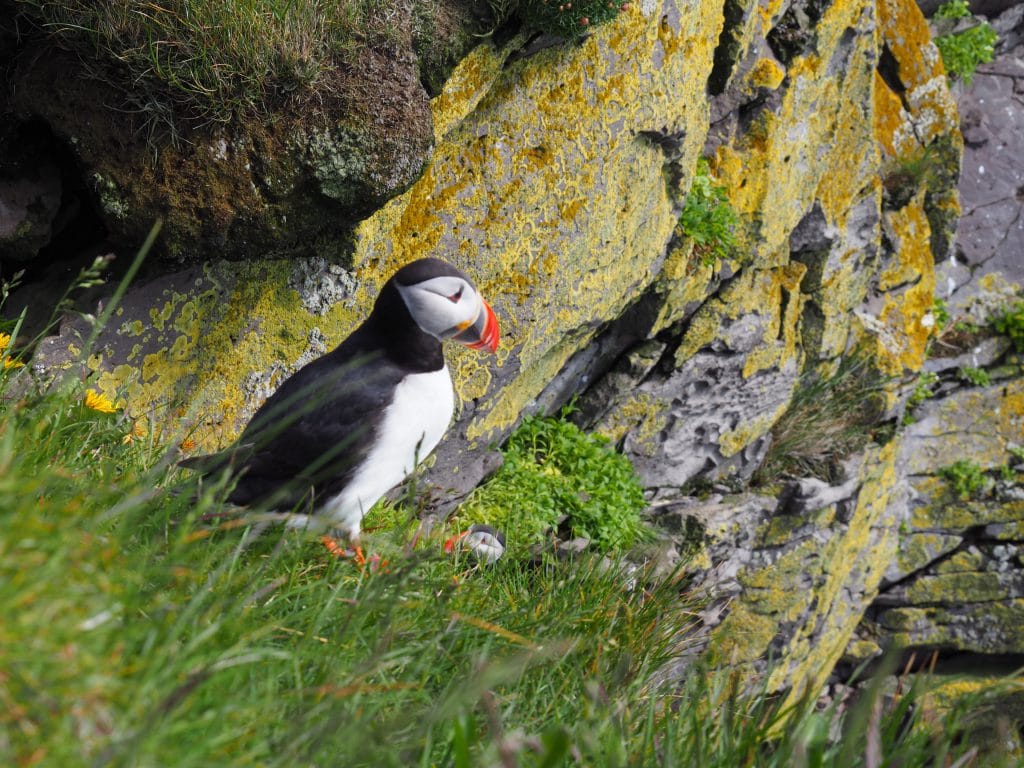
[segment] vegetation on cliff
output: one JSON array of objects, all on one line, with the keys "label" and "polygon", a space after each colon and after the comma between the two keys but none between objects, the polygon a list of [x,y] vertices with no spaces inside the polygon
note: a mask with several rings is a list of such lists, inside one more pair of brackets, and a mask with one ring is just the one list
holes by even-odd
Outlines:
[{"label": "vegetation on cliff", "polygon": [[[361,564],[305,534],[284,531],[224,507],[225,484],[197,488],[173,467],[180,451],[125,413],[125,404],[72,375],[43,390],[10,354],[0,378],[0,650],[0,760],[12,764],[290,765],[319,761],[352,765],[694,765],[877,765],[880,758],[913,767],[971,754],[961,735],[974,726],[968,709],[982,699],[967,697],[926,723],[918,689],[901,692],[883,705],[876,690],[847,712],[803,698],[793,708],[735,671],[691,669],[677,685],[658,684],[687,651],[700,603],[677,576],[661,578],[594,557],[540,563],[513,554],[487,569],[463,555],[443,553],[444,530],[413,540],[412,506],[385,507],[367,519],[367,545],[383,557]],[[574,458],[558,470],[590,479],[590,493],[621,493],[623,467],[563,422],[533,421],[514,437],[511,447],[545,457]]]},{"label": "vegetation on cliff", "polygon": [[154,120],[184,117],[202,121],[224,122],[240,114],[265,115],[287,104],[313,107],[347,94],[366,73],[353,71],[369,49],[391,50],[402,55],[410,31],[427,68],[442,54],[429,48],[441,44],[462,21],[442,0],[329,2],[319,0],[274,0],[260,3],[213,0],[174,0],[157,4],[147,2],[14,0],[14,5],[28,23],[43,30],[54,44],[77,52],[89,76],[109,82],[128,93],[139,110],[149,112]]}]

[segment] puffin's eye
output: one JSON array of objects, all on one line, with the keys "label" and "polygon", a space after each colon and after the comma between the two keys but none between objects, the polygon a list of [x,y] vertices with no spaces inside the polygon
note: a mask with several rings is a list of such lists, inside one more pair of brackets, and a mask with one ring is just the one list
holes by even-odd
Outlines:
[{"label": "puffin's eye", "polygon": [[448,300],[454,303],[458,303],[463,295],[464,286],[460,286],[457,292],[451,295],[447,296]]}]

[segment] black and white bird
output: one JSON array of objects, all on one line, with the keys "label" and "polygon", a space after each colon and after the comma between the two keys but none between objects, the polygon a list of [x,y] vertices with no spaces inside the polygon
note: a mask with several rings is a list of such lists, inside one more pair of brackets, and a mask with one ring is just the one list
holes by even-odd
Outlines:
[{"label": "black and white bird", "polygon": [[442,340],[451,339],[469,347],[494,353],[499,344],[499,326],[494,312],[465,273],[439,259],[423,258],[400,268],[384,285],[368,318],[335,349],[298,370],[260,407],[234,444],[220,453],[184,459],[180,464],[208,476],[228,468],[239,477],[227,500],[240,506],[259,504],[271,509],[313,513],[291,515],[290,526],[318,525],[358,544],[361,519],[379,498],[400,482],[436,447],[448,428],[454,411],[454,390],[442,351]]}]

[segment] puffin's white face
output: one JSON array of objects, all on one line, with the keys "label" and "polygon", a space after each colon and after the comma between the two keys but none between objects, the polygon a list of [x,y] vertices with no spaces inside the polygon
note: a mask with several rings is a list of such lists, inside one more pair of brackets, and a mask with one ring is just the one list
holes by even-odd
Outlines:
[{"label": "puffin's white face", "polygon": [[497,348],[499,335],[497,320],[492,310],[468,281],[460,277],[444,275],[432,278],[410,285],[395,284],[415,322],[423,331],[441,339],[451,339],[476,349],[487,349],[493,353]]}]

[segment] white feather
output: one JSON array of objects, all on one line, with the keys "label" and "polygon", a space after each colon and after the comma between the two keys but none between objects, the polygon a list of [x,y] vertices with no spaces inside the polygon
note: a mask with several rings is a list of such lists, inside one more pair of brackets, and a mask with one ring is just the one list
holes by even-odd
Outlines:
[{"label": "white feather", "polygon": [[373,447],[344,490],[327,501],[318,512],[351,539],[358,539],[362,517],[386,492],[406,478],[418,463],[430,454],[448,429],[454,410],[454,394],[448,369],[445,365],[439,371],[409,375],[396,386],[393,400],[386,410],[375,437]]}]

